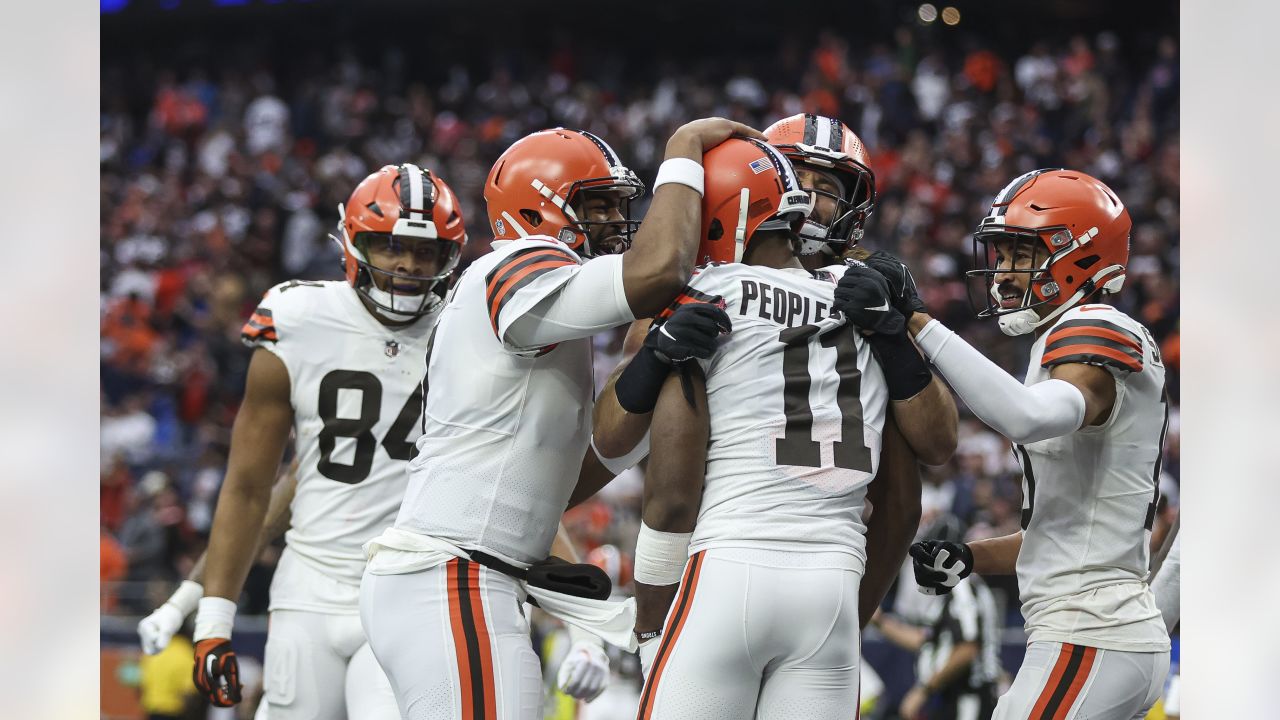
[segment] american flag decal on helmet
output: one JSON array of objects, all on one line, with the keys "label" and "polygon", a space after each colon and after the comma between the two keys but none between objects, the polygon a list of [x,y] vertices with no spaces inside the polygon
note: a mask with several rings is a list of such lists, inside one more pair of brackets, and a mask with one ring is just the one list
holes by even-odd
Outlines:
[{"label": "american flag decal on helmet", "polygon": [[759,158],[748,164],[754,174],[760,174],[769,170],[772,165],[768,158]]}]

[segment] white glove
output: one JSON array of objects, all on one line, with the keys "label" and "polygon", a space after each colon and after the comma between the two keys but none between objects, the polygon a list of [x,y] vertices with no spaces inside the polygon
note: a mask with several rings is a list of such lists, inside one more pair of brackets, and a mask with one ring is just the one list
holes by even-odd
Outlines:
[{"label": "white glove", "polygon": [[202,585],[191,581],[184,581],[170,599],[139,623],[137,629],[143,651],[148,655],[154,655],[167,647],[172,637],[181,627],[186,617],[194,611],[203,592]]},{"label": "white glove", "polygon": [[608,658],[599,642],[587,639],[575,642],[560,665],[557,677],[557,683],[560,689],[569,696],[590,702],[600,695],[608,685],[610,677],[610,667]]},{"label": "white glove", "polygon": [[646,682],[660,645],[662,637],[659,635],[644,641],[638,644],[637,652],[639,656],[643,676]]}]

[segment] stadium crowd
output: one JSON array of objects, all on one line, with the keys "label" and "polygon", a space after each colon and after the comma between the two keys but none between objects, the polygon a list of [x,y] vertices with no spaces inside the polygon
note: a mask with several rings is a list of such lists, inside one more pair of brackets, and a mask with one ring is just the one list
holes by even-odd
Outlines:
[{"label": "stadium crowd", "polygon": [[[689,119],[721,114],[763,128],[777,118],[808,111],[840,117],[859,133],[871,152],[879,198],[864,245],[897,253],[914,269],[930,310],[1018,376],[1029,340],[1004,341],[994,323],[974,320],[963,273],[970,265],[970,232],[1007,180],[1035,167],[1064,166],[1084,170],[1106,181],[1123,199],[1135,221],[1128,281],[1117,304],[1147,325],[1161,344],[1177,402],[1179,229],[1178,50],[1174,36],[1159,37],[1144,62],[1131,62],[1117,33],[1072,36],[1016,50],[970,38],[946,43],[903,25],[884,42],[858,48],[832,33],[811,44],[787,35],[776,58],[713,57],[694,69],[658,62],[645,77],[621,77],[616,68],[556,43],[541,56],[507,57],[483,72],[456,64],[437,82],[419,82],[404,47],[394,47],[372,62],[346,50],[271,60],[247,47],[195,58],[176,71],[135,59],[103,60],[101,122],[101,533],[104,612],[147,613],[189,569],[207,539],[249,356],[239,339],[240,328],[265,289],[288,278],[340,278],[338,249],[326,236],[353,185],[380,165],[411,160],[445,177],[462,199],[470,237],[462,265],[488,250],[482,189],[490,164],[512,141],[533,130],[559,125],[589,129],[607,139],[640,177],[651,183],[670,131]],[[955,514],[973,539],[1016,531],[1021,503],[1020,474],[1006,442],[970,417],[962,420],[960,448],[950,463],[925,470],[924,512]],[[634,471],[570,514],[567,523],[585,551],[607,543],[630,552],[638,527],[640,479]],[[250,580],[244,612],[264,614],[272,557],[268,551]],[[1175,412],[1164,466],[1166,495],[1176,506],[1179,444]],[[596,370],[602,382],[620,353],[622,331],[597,338]],[[1011,577],[1009,613],[1009,624],[1020,624]]]}]

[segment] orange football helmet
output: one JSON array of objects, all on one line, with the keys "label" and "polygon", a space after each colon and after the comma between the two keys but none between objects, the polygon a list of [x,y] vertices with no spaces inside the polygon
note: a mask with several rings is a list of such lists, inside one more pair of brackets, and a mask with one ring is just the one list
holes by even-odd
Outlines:
[{"label": "orange football helmet", "polygon": [[[397,318],[419,316],[430,311],[440,300],[446,287],[446,281],[457,266],[462,247],[467,239],[460,205],[451,187],[428,171],[408,163],[400,165],[387,165],[368,176],[357,185],[345,205],[339,204],[339,237],[333,237],[343,249],[346,280],[378,309]],[[376,267],[368,261],[369,242],[392,242],[395,240],[438,240],[439,271],[427,276],[405,275]],[[425,282],[425,289],[414,293],[396,292],[396,279],[412,282],[419,287]],[[388,278],[390,290],[381,290],[375,280],[375,274]]]},{"label": "orange football helmet", "polygon": [[[974,268],[967,275],[981,280],[985,307],[978,312],[978,317],[999,317],[1002,330],[1011,335],[1022,335],[1049,321],[1098,292],[1118,293],[1124,283],[1132,222],[1123,204],[1107,185],[1084,173],[1062,169],[1040,169],[1018,176],[995,197],[989,214],[981,220],[973,238]],[[1037,267],[1016,270],[1000,267],[992,243],[998,240],[1012,240],[1014,255],[1019,244],[1029,243],[1032,257],[1048,255]],[[1030,279],[1019,308],[1001,308],[995,276],[1006,273],[1026,273]],[[1042,306],[1058,306],[1042,320],[1035,309]]]},{"label": "orange football helmet", "polygon": [[866,219],[873,211],[876,200],[875,178],[867,152],[860,138],[846,125],[835,118],[806,113],[796,115],[777,121],[764,131],[770,143],[778,148],[797,166],[805,166],[834,175],[842,187],[839,196],[812,188],[803,188],[807,192],[832,198],[836,204],[836,211],[830,223],[825,225],[810,216],[799,233],[803,241],[801,254],[808,255],[825,249],[837,258],[863,238]]},{"label": "orange football helmet", "polygon": [[536,132],[517,141],[500,156],[493,166],[486,181],[484,193],[489,219],[496,239],[516,239],[534,234],[555,237],[586,258],[601,253],[601,248],[591,248],[590,232],[593,226],[619,224],[579,219],[572,206],[581,191],[611,191],[620,193],[623,201],[623,243],[619,252],[627,248],[639,222],[630,220],[630,202],[643,196],[645,186],[632,171],[625,166],[610,146],[597,136],[587,131],[556,128]]},{"label": "orange football helmet", "polygon": [[699,265],[711,262],[741,262],[747,247],[757,231],[779,229],[797,233],[812,209],[811,196],[800,188],[794,169],[785,156],[771,145],[752,139],[734,137],[705,152],[703,159],[705,180],[702,210],[702,233],[696,261]]}]

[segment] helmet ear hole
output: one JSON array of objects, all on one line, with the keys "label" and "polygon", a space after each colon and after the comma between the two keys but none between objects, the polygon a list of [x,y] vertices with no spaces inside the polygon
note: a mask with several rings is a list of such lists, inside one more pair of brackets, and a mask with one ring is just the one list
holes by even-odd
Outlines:
[{"label": "helmet ear hole", "polygon": [[531,227],[537,227],[541,225],[543,219],[540,213],[529,209],[523,209],[518,212],[529,223]]},{"label": "helmet ear hole", "polygon": [[719,219],[713,219],[709,227],[707,235],[707,239],[711,241],[716,241],[722,238],[724,234],[723,226]]},{"label": "helmet ear hole", "polygon": [[1093,255],[1077,260],[1074,264],[1082,270],[1086,270],[1096,264],[1101,258],[1097,255]]}]

